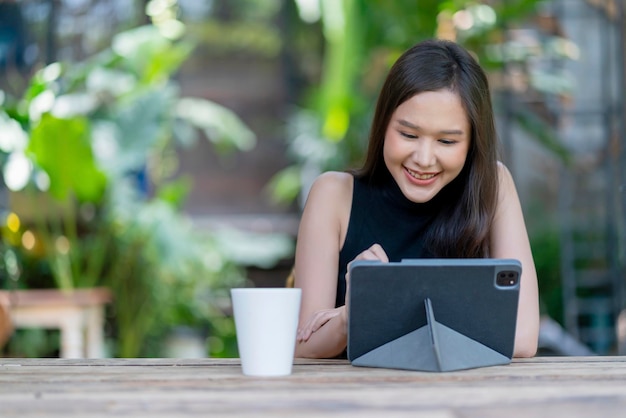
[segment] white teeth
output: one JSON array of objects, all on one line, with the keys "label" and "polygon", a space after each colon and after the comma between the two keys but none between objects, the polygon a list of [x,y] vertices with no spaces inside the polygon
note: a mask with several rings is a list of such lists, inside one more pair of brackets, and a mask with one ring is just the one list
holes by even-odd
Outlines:
[{"label": "white teeth", "polygon": [[435,174],[419,174],[407,169],[408,173],[413,177],[420,180],[427,180],[432,178],[435,177]]}]

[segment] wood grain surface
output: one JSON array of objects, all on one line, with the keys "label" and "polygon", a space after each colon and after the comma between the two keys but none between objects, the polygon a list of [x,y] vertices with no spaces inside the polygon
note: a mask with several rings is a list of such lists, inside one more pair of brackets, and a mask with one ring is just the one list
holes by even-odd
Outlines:
[{"label": "wood grain surface", "polygon": [[239,359],[116,359],[82,360],[56,359],[0,359],[0,417],[32,417],[36,416],[91,417],[119,416],[130,417],[250,416],[397,417],[469,418],[514,417],[626,417],[626,357],[545,357],[514,361],[511,365],[489,367],[455,372],[437,373],[354,367],[342,360],[296,360],[292,376],[261,378],[242,376]]}]

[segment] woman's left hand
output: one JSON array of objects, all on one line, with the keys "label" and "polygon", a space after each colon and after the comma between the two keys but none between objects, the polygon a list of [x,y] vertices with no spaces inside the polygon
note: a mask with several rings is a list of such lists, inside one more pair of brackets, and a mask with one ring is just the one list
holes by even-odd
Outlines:
[{"label": "woman's left hand", "polygon": [[345,315],[345,305],[340,307],[331,309],[326,309],[318,311],[313,314],[305,326],[298,330],[297,337],[297,343],[306,342],[311,336],[315,332],[319,329],[331,319],[338,316]]}]

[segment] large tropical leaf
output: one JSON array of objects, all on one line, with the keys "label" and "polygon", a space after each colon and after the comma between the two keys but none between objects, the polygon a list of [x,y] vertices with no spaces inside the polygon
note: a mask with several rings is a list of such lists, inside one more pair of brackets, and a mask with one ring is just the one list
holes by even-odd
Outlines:
[{"label": "large tropical leaf", "polygon": [[183,98],[178,101],[175,110],[176,116],[187,121],[194,126],[204,131],[206,136],[215,146],[218,151],[223,152],[238,150],[250,150],[256,145],[256,136],[241,120],[234,112],[216,103],[206,100],[198,98]]},{"label": "large tropical leaf", "polygon": [[33,128],[30,141],[27,150],[39,167],[45,170],[50,179],[49,193],[57,199],[64,200],[69,196],[75,196],[79,201],[99,202],[103,195],[106,185],[106,177],[99,169],[95,163],[90,142],[89,124],[86,118],[78,117],[67,119],[60,119],[45,113],[38,124]]}]

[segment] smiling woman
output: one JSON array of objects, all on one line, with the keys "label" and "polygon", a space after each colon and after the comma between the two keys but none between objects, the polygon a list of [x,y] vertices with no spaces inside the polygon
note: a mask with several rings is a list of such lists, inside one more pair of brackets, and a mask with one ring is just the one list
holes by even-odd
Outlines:
[{"label": "smiling woman", "polygon": [[348,267],[353,260],[398,261],[409,258],[510,258],[519,260],[523,266],[514,355],[522,357],[533,356],[537,348],[539,316],[536,274],[519,199],[509,172],[497,159],[497,140],[488,85],[484,72],[472,56],[460,46],[449,41],[429,40],[418,44],[405,52],[391,68],[380,94],[373,120],[366,159],[362,168],[352,173],[329,172],[321,175],[312,186],[301,220],[296,251],[295,286],[303,289],[296,357],[334,357],[342,354],[346,348],[348,315]]}]

